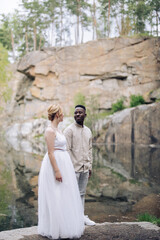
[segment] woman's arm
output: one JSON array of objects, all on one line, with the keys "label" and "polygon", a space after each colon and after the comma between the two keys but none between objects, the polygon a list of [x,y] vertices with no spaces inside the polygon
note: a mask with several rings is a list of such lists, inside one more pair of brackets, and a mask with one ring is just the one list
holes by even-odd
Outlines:
[{"label": "woman's arm", "polygon": [[56,161],[54,154],[54,144],[56,135],[54,131],[51,129],[47,129],[45,133],[45,139],[47,144],[48,154],[50,161],[54,171],[56,180],[62,182],[62,177]]}]

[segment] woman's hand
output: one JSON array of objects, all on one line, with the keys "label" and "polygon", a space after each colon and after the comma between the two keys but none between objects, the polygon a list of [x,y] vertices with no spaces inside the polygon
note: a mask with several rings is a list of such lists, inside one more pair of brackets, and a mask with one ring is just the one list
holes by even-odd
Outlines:
[{"label": "woman's hand", "polygon": [[89,169],[89,179],[91,177],[92,173],[91,169],[90,171]]},{"label": "woman's hand", "polygon": [[62,178],[61,174],[59,170],[58,169],[55,173],[55,177],[57,181],[62,182]]}]

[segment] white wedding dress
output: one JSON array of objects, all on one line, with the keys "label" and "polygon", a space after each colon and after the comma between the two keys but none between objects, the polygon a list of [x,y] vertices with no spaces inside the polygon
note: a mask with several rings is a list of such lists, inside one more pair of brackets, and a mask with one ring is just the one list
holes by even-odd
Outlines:
[{"label": "white wedding dress", "polygon": [[69,155],[66,149],[66,139],[64,135],[57,131],[56,130],[55,147],[61,150],[54,150],[54,155],[62,176],[62,182],[58,182],[55,178],[53,169],[48,156],[48,152],[44,157],[41,167],[39,176],[38,199],[38,233],[43,236],[53,239],[74,238],[79,238],[83,234],[84,228],[84,218],[83,209],[77,182],[74,169]]}]

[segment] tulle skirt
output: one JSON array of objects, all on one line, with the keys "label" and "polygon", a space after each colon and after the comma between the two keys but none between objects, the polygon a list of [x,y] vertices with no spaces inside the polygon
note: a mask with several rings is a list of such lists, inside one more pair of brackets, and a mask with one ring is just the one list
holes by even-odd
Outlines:
[{"label": "tulle skirt", "polygon": [[38,199],[38,233],[43,236],[53,239],[66,238],[79,238],[83,234],[84,228],[84,216],[82,204],[79,191],[77,182],[74,170],[70,157],[67,151],[57,150],[54,153],[58,167],[59,167],[62,177],[62,183],[55,180],[54,172],[47,153],[44,157],[41,168],[39,176]]}]

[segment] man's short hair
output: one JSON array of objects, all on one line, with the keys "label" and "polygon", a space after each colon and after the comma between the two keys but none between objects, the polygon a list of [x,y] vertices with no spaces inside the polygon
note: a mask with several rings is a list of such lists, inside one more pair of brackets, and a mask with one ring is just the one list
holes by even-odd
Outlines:
[{"label": "man's short hair", "polygon": [[86,107],[82,105],[77,105],[76,104],[75,109],[79,107],[84,109],[86,112]]}]

